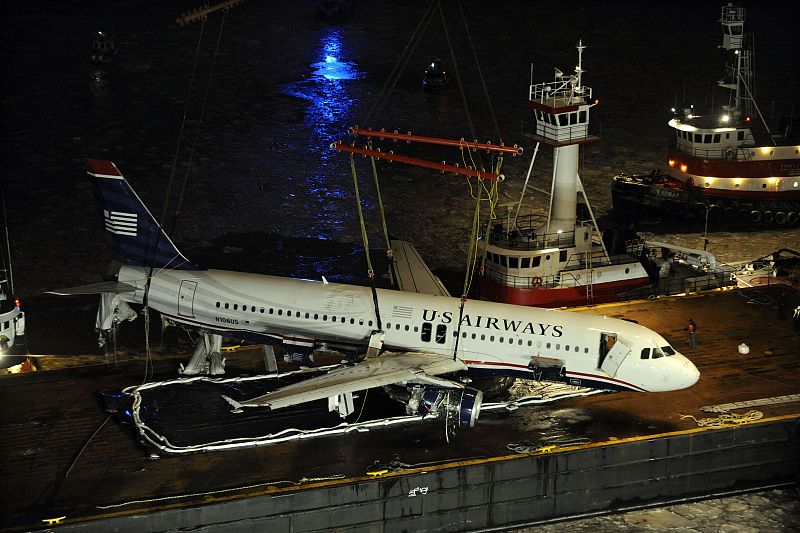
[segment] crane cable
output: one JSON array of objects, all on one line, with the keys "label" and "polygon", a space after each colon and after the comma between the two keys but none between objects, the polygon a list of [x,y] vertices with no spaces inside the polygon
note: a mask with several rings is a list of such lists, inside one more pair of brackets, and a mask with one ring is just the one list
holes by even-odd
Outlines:
[{"label": "crane cable", "polygon": [[369,249],[368,235],[366,229],[360,197],[360,192],[358,178],[353,154],[351,152],[350,157],[350,165],[353,178],[357,207],[363,243],[367,262],[368,272],[375,311],[377,327],[377,331],[382,331],[382,327],[380,315],[376,288],[375,285],[375,274],[371,260]]},{"label": "crane cable", "polygon": [[433,0],[427,7],[425,12],[420,20],[401,54],[383,85],[371,107],[360,123],[367,125],[375,112],[379,116],[412,56],[417,46],[421,40],[432,20],[435,6],[438,4],[438,0]]},{"label": "crane cable", "polygon": [[[165,229],[165,224],[180,148],[181,141],[186,121],[191,93],[194,83],[204,27],[207,17],[203,17],[197,44],[186,102],[171,172],[167,187],[164,204],[159,221],[160,231],[156,235],[153,246],[149,270],[147,276],[143,298],[143,313],[145,321],[146,365],[144,383],[148,378],[148,374],[152,375],[152,356],[150,342],[150,320],[148,302],[154,268],[155,258],[158,252],[158,247],[161,234]],[[223,16],[219,32],[200,115],[195,132],[195,137],[183,182],[176,211],[173,217],[172,226],[170,233],[173,233],[184,195],[192,163],[207,102],[226,17],[229,7],[223,10]]]}]

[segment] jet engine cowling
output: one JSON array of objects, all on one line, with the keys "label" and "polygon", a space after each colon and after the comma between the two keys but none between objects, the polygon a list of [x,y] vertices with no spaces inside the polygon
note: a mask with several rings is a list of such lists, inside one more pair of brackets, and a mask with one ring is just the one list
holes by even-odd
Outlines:
[{"label": "jet engine cowling", "polygon": [[407,389],[393,390],[389,391],[391,398],[406,404],[406,414],[413,415],[432,416],[436,417],[445,416],[459,427],[474,427],[477,421],[482,403],[483,393],[479,390],[467,387],[461,388],[449,388],[426,386],[415,386]]}]

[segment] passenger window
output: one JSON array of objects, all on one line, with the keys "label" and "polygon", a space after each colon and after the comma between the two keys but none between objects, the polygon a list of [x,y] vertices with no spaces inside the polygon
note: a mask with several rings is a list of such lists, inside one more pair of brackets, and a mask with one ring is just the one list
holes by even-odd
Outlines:
[{"label": "passenger window", "polygon": [[220,302],[216,302],[216,307],[219,308],[220,308]]},{"label": "passenger window", "polygon": [[650,355],[650,349],[648,348],[644,348],[641,352],[641,359],[649,359]]},{"label": "passenger window", "polygon": [[229,309],[229,303],[225,303],[224,306],[225,309]]},{"label": "passenger window", "polygon": [[238,304],[234,304],[233,308],[234,310],[238,310]]},{"label": "passenger window", "polygon": [[446,339],[447,326],[444,324],[440,324],[437,326],[436,335],[436,342],[440,344],[444,343]]},{"label": "passenger window", "polygon": [[428,322],[426,322],[422,324],[421,340],[425,342],[429,342],[431,339],[432,328],[432,324]]}]

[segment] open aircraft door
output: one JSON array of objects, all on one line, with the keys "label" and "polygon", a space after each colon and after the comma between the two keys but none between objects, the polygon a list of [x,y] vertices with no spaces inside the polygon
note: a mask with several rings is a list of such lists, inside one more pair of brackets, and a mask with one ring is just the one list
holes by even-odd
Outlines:
[{"label": "open aircraft door", "polygon": [[178,301],[178,315],[194,319],[193,305],[194,297],[198,282],[190,280],[182,280],[179,290]]},{"label": "open aircraft door", "polygon": [[601,353],[599,361],[599,368],[611,376],[615,376],[618,369],[621,364],[631,351],[630,347],[617,339],[617,335],[612,333],[603,333],[601,336]]}]

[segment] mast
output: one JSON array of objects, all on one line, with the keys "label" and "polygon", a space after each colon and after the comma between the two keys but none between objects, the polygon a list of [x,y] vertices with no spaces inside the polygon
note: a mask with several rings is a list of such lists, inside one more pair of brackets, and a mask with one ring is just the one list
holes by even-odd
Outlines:
[{"label": "mast", "polygon": [[560,69],[555,68],[555,77],[553,81],[530,85],[529,106],[534,110],[536,121],[536,131],[534,139],[554,147],[552,192],[547,227],[544,234],[572,234],[576,228],[577,195],[583,189],[579,185],[578,165],[580,144],[597,141],[599,137],[588,134],[589,118],[589,109],[597,104],[592,99],[592,89],[582,85],[582,53],[585,47],[580,40],[577,46],[578,54],[578,64],[575,68],[575,74],[566,76]]}]

